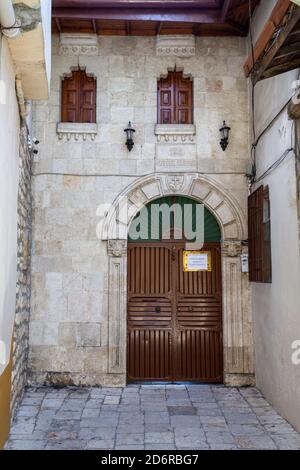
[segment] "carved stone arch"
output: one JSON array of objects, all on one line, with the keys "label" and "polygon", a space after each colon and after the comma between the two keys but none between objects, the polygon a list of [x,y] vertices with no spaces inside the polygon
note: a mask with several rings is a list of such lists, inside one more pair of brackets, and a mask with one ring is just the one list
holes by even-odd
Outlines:
[{"label": "carved stone arch", "polygon": [[190,197],[203,203],[218,220],[222,234],[222,273],[223,295],[223,335],[224,357],[224,382],[229,385],[250,385],[254,383],[253,354],[250,301],[248,276],[241,270],[241,255],[247,253],[247,248],[243,242],[247,237],[247,229],[246,218],[238,203],[230,193],[212,178],[194,173],[186,174],[154,174],[138,179],[133,183],[126,187],[114,202],[103,221],[101,239],[107,241],[109,260],[109,317],[108,374],[121,374],[120,384],[126,382],[126,327],[127,309],[126,305],[127,267],[127,238],[130,225],[133,219],[141,208],[150,202],[163,196],[180,195]]},{"label": "carved stone arch", "polygon": [[[126,240],[130,224],[133,219],[142,207],[153,200],[162,197],[176,194],[190,197],[202,203],[214,214],[221,228],[223,240],[241,241],[247,239],[247,226],[245,216],[237,201],[218,183],[211,178],[194,174],[157,174],[144,177],[137,180],[126,188],[123,191],[116,199],[109,210],[104,220],[101,238],[105,240],[114,238]],[[127,208],[127,213],[123,212],[123,208]]]}]

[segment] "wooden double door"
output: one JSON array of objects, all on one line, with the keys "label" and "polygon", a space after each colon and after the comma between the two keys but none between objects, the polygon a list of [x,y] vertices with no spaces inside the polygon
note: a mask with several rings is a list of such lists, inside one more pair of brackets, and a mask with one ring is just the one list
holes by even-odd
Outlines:
[{"label": "wooden double door", "polygon": [[183,272],[183,252],[185,248],[183,241],[171,241],[142,243],[128,243],[128,328],[127,361],[128,381],[181,381],[222,382],[223,377],[222,344],[222,300],[220,243],[207,243],[202,250],[211,252],[212,272]]}]

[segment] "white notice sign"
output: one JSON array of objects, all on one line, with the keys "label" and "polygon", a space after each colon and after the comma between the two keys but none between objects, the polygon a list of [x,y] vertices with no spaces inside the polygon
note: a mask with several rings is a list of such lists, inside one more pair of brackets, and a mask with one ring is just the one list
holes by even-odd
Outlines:
[{"label": "white notice sign", "polygon": [[183,267],[185,272],[189,272],[206,271],[211,272],[211,252],[199,251],[184,251],[183,256]]},{"label": "white notice sign", "polygon": [[188,261],[187,265],[187,269],[190,270],[208,270],[208,255],[209,254],[206,253],[202,254],[188,254],[187,261]]}]

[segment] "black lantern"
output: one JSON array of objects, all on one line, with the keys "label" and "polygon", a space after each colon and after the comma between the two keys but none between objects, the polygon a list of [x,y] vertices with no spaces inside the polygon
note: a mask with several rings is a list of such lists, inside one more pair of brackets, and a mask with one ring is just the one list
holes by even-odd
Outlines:
[{"label": "black lantern", "polygon": [[123,131],[125,132],[127,137],[126,141],[126,145],[129,151],[131,151],[134,145],[133,138],[133,134],[135,131],[135,130],[132,126],[130,121],[129,120],[128,127]]},{"label": "black lantern", "polygon": [[221,137],[220,145],[224,152],[225,151],[228,145],[229,137],[229,133],[231,129],[226,123],[227,122],[223,121],[223,125],[220,129]]}]

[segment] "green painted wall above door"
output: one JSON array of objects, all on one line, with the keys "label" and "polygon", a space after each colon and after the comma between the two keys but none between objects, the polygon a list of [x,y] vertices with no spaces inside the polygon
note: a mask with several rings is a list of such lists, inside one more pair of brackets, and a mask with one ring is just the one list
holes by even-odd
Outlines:
[{"label": "green painted wall above door", "polygon": [[[182,227],[184,234],[196,231],[197,222],[204,225],[204,242],[218,243],[221,239],[221,231],[216,219],[210,211],[205,207],[203,213],[200,209],[201,204],[193,199],[182,196],[169,196],[153,200],[143,208],[135,217],[130,227],[128,238],[129,242],[149,242],[158,241],[168,236],[169,230],[166,231],[163,222],[163,216],[164,210],[167,217],[170,221],[171,239],[186,239],[186,236],[181,236],[181,232],[180,227]],[[194,238],[188,238],[188,241],[193,242]],[[172,207],[172,211],[167,210]],[[203,218],[202,223],[199,219]]]}]

